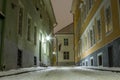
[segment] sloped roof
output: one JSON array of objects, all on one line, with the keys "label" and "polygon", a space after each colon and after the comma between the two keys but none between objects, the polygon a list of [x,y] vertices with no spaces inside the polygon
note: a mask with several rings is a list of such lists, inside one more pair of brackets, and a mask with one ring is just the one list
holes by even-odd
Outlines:
[{"label": "sloped roof", "polygon": [[73,23],[72,23],[68,25],[57,32],[54,34],[73,34],[74,32],[73,27]]}]

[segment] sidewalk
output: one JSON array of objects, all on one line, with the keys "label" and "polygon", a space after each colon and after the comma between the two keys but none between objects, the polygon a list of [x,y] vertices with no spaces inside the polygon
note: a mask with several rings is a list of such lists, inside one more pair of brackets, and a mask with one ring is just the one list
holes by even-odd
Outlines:
[{"label": "sidewalk", "polygon": [[5,71],[0,71],[0,78],[3,77],[9,76],[22,74],[25,73],[37,71],[44,70],[47,68],[45,67],[29,67],[31,68],[26,68],[16,69]]},{"label": "sidewalk", "polygon": [[86,67],[82,67],[84,68],[96,70],[105,71],[116,72],[120,73],[120,68],[116,67],[93,67],[90,66]]}]

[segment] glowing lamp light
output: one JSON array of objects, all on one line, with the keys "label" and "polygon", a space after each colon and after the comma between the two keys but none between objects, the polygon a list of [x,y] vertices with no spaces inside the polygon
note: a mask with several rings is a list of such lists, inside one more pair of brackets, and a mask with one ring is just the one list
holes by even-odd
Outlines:
[{"label": "glowing lamp light", "polygon": [[52,38],[49,36],[47,36],[46,39],[48,41]]}]

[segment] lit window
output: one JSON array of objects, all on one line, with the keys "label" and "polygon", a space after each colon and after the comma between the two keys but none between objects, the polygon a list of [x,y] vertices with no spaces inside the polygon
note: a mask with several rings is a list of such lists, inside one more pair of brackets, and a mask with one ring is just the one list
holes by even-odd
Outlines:
[{"label": "lit window", "polygon": [[67,46],[68,46],[68,39],[64,39],[64,45]]},{"label": "lit window", "polygon": [[63,55],[64,60],[69,60],[69,52],[64,52]]},{"label": "lit window", "polygon": [[18,26],[19,24],[18,30],[18,34],[22,36],[22,32],[23,20],[23,8],[20,8],[19,11],[19,21]]}]

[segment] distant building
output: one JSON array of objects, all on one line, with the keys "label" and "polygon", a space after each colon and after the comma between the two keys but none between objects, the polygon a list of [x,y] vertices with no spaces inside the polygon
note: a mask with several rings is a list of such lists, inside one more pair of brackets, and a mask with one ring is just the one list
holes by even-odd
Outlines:
[{"label": "distant building", "polygon": [[72,11],[74,18],[74,23],[75,33],[79,33],[75,39],[78,44],[74,47],[78,49],[76,54],[76,63],[80,64],[78,65],[86,66],[111,67],[120,67],[120,46],[120,0],[73,0]]},{"label": "distant building", "polygon": [[74,65],[74,38],[73,27],[73,23],[69,25],[57,32],[55,35],[57,41],[56,44],[57,48],[56,61],[58,66],[63,66]]},{"label": "distant building", "polygon": [[50,0],[0,0],[0,68],[10,69],[15,68],[21,68],[26,67],[39,66],[41,61],[42,64],[49,65],[51,64],[50,60],[51,60],[50,56],[52,52],[52,46],[50,42],[46,41],[46,37],[50,34],[53,34],[53,29],[56,22],[52,7]]}]

